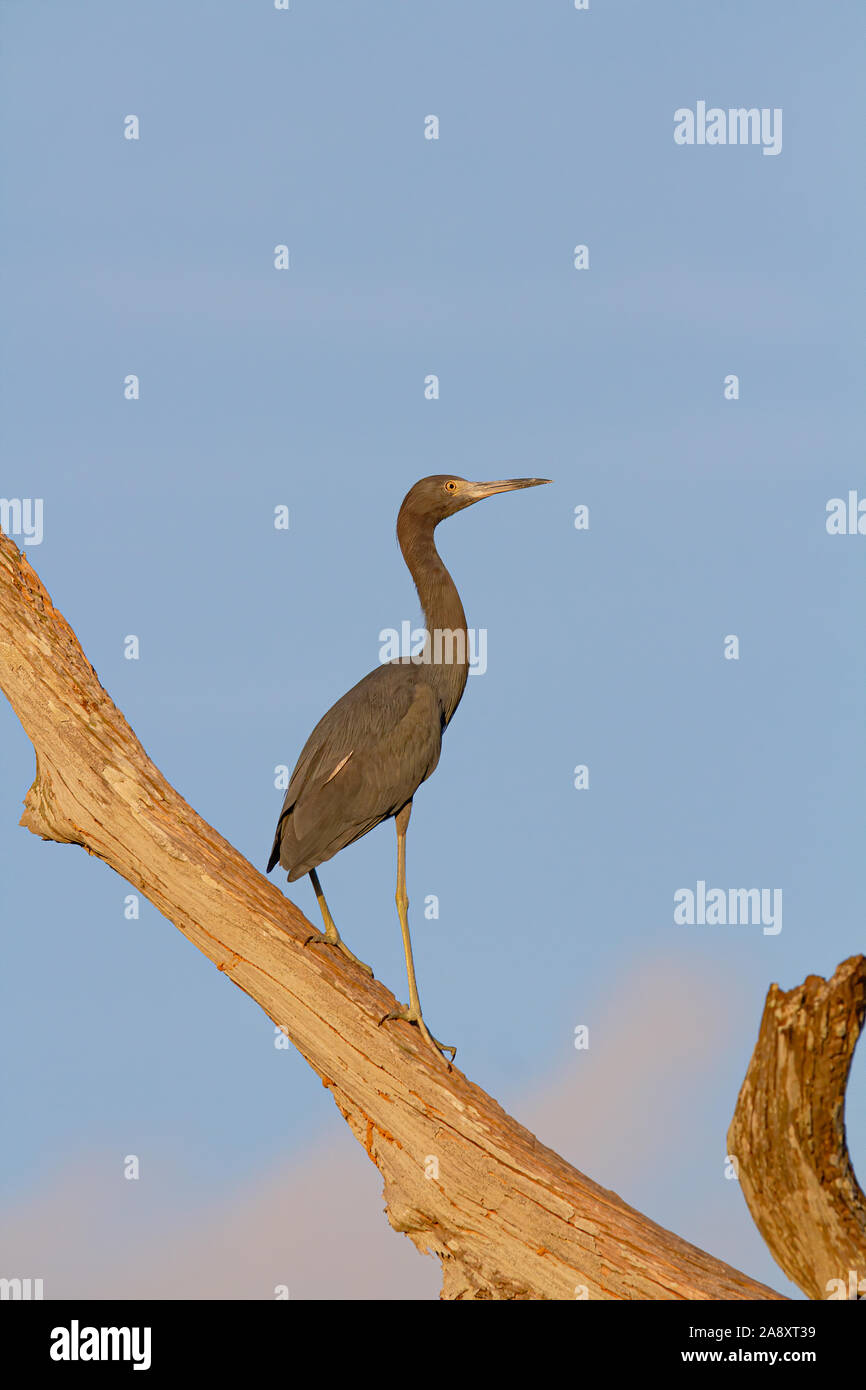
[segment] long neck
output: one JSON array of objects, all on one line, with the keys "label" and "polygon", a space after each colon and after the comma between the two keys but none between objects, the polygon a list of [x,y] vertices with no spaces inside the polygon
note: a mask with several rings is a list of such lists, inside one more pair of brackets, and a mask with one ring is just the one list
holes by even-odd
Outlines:
[{"label": "long neck", "polygon": [[449,722],[463,694],[468,674],[468,638],[465,614],[456,586],[435,547],[432,526],[402,516],[398,519],[397,534],[401,550],[416,587],[424,615],[427,634],[421,670],[437,692],[443,707],[445,723]]}]

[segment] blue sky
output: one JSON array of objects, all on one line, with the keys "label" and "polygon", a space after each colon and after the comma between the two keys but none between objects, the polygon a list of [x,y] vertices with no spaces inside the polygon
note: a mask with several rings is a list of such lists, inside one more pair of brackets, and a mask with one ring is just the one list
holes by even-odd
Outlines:
[{"label": "blue sky", "polygon": [[[590,3],[357,4],[310,0],[132,5],[7,0],[3,15],[3,496],[44,498],[44,540],[28,554],[109,691],[168,780],[255,864],[265,866],[281,798],[273,768],[293,763],[313,723],[376,662],[380,630],[420,616],[393,534],[398,504],[416,478],[444,470],[472,478],[548,475],[554,487],[492,499],[447,522],[436,536],[474,627],[488,630],[488,671],[470,680],[435,776],[417,795],[407,848],[417,967],[426,1016],[469,1074],[526,1123],[552,1088],[574,1120],[566,1157],[610,1186],[612,1173],[587,1166],[604,1128],[620,1194],[656,1220],[789,1293],[723,1170],[725,1135],[771,981],[788,988],[863,949],[863,536],[828,536],[826,501],[866,487],[862,458],[862,8],[852,3]],[[2,888],[7,958],[0,985],[3,1125],[0,1218],[50,1202],[74,1171],[87,1171],[95,1227],[127,1152],[161,1175],[158,1206],[219,1202],[347,1142],[331,1100],[297,1055],[273,1050],[271,1024],[145,902],[137,923],[123,918],[124,882],[75,848],[44,844],[16,826],[35,760],[9,706],[0,706]],[[323,886],[347,941],[404,998],[392,826],[383,826],[322,869]],[[673,112],[698,103],[783,109],[783,149],[677,146]],[[697,883],[783,889],[784,928],[674,926],[673,894]],[[646,1055],[659,1057],[657,1102],[634,1131],[617,1099]],[[866,1169],[866,1061],[855,1059],[846,1115],[852,1156]],[[388,1233],[375,1290],[421,1262]],[[119,1197],[110,1217],[117,1246],[135,1265],[141,1233]],[[704,996],[717,1022],[706,1050],[687,1000]],[[582,1136],[578,1117],[604,1077],[612,1095]],[[680,987],[681,1029],[667,1016],[660,963]],[[618,999],[638,999],[645,979],[651,1008],[638,1029]],[[286,1257],[302,1297],[305,1266],[286,1229]],[[300,882],[291,895],[314,917],[313,891]],[[439,895],[439,920],[422,918],[424,895]],[[140,400],[123,399],[126,374],[140,376]],[[290,507],[290,530],[273,530],[276,505]],[[589,270],[573,269],[574,245],[589,246]],[[140,140],[122,138],[127,114],[140,117]],[[140,661],[123,659],[128,633],[140,637]],[[577,1024],[590,1026],[589,1051],[572,1047]],[[273,269],[274,246],[285,243],[292,268]],[[726,635],[739,636],[740,660],[723,659]],[[589,790],[574,790],[575,765],[590,767]],[[573,528],[576,505],[590,507],[589,530]],[[740,377],[740,399],[723,398],[728,373]],[[423,139],[428,114],[440,117],[440,139]],[[439,400],[424,399],[427,374],[440,377]],[[340,1255],[363,1268],[363,1241]]]}]

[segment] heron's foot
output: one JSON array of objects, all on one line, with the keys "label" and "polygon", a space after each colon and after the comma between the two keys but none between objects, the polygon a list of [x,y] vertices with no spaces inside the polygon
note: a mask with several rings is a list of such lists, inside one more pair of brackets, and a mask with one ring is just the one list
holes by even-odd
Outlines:
[{"label": "heron's foot", "polygon": [[375,978],[373,970],[369,965],[362,961],[353,953],[340,936],[336,929],[332,931],[328,930],[324,933],[312,933],[304,943],[305,947],[311,944],[320,944],[333,946],[340,950],[342,954],[372,978]]},{"label": "heron's foot", "polygon": [[[386,1014],[380,1021],[379,1026],[390,1020],[401,1021],[406,1021],[418,1027],[421,1034],[426,1040],[442,1057],[447,1063],[450,1069],[456,1055],[456,1046],[443,1044],[436,1039],[428,1030],[420,1010],[405,1006],[401,1006],[398,1010]],[[447,1053],[452,1054],[447,1057]]]}]

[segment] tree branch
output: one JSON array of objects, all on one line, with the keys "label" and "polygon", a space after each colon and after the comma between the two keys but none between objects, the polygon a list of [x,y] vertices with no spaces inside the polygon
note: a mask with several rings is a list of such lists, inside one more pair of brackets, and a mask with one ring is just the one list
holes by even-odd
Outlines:
[{"label": "tree branch", "polygon": [[650,1221],[546,1148],[458,1070],[446,1071],[407,1023],[377,1025],[396,1002],[382,984],[371,981],[334,951],[302,945],[311,928],[299,910],[184,802],[158,771],[100,684],[72,631],[13,542],[0,534],[0,682],[35,748],[38,774],[26,797],[22,824],[47,839],[81,845],[126,879],[285,1031],[332,1094],[339,1109],[382,1176],[390,1224],[443,1262],[443,1297],[491,1299],[774,1299],[780,1296]]},{"label": "tree branch", "polygon": [[780,1267],[811,1299],[826,1299],[836,1280],[848,1291],[863,1279],[866,1294],[866,1199],[858,1184],[848,1155],[844,1121],[845,1092],[853,1054],[866,1012],[866,958],[857,955],[842,963],[829,981],[811,974],[803,984],[785,993],[773,984],[769,990],[755,1050],[742,1086],[728,1136],[729,1152],[737,1158],[740,1183],[754,1221]]}]

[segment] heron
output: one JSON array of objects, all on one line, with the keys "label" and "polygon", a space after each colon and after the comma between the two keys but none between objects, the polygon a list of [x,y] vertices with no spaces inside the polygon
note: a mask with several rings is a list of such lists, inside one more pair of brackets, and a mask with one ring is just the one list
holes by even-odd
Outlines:
[{"label": "heron", "polygon": [[443,734],[460,703],[468,677],[468,636],[466,618],[458,590],[433,541],[437,525],[459,511],[495,494],[542,485],[551,480],[534,477],[478,483],[451,475],[435,475],[419,480],[404,497],[397,519],[397,542],[415,585],[425,618],[424,646],[418,655],[380,664],[333,705],[310,734],[291,777],[278,820],[267,872],[279,863],[291,882],[309,874],[322,917],[325,932],[311,934],[304,943],[331,946],[372,977],[372,968],[357,958],[341,937],[326,902],[316,869],[386,819],[395,818],[398,851],[396,901],[408,977],[409,1001],[379,1021],[403,1020],[417,1027],[425,1040],[451,1066],[457,1048],[439,1042],[428,1030],[422,1012],[412,955],[406,884],[406,836],[415,793],[438,765]]}]

